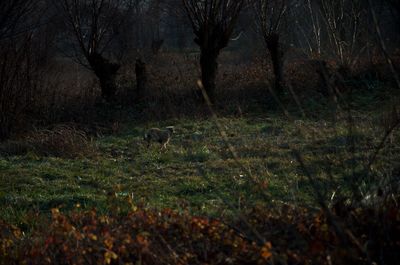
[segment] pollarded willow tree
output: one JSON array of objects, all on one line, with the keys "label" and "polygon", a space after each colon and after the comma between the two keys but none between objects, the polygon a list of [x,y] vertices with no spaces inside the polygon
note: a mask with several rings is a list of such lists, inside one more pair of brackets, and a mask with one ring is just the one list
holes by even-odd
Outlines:
[{"label": "pollarded willow tree", "polygon": [[253,0],[253,6],[256,16],[257,28],[262,37],[268,51],[272,63],[274,76],[274,92],[278,95],[282,94],[283,90],[283,76],[284,50],[281,44],[281,34],[283,29],[284,19],[287,13],[289,2],[289,0]]},{"label": "pollarded willow tree", "polygon": [[192,26],[195,36],[194,42],[200,47],[200,53],[201,78],[205,89],[211,101],[215,103],[215,97],[216,77],[218,68],[218,64],[217,60],[221,50],[227,46],[240,13],[245,4],[246,0],[182,0]]},{"label": "pollarded willow tree", "polygon": [[111,62],[109,58],[106,58],[106,50],[111,51],[110,46],[117,37],[119,30],[127,17],[134,6],[139,4],[142,0],[58,0],[53,2],[63,16],[66,26],[70,33],[67,38],[71,37],[73,41],[72,44],[73,56],[83,65],[91,69],[98,79],[100,84],[102,97],[109,102],[114,99],[116,92],[116,85],[115,80],[117,72],[120,67],[120,63]]}]

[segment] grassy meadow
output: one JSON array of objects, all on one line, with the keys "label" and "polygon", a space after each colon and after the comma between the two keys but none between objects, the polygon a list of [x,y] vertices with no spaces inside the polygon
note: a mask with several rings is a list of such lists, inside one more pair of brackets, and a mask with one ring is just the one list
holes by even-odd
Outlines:
[{"label": "grassy meadow", "polygon": [[[339,109],[334,118],[324,105],[305,108],[303,116],[293,108],[288,116],[277,110],[266,113],[254,113],[247,115],[221,116],[216,119],[211,117],[171,119],[160,122],[130,122],[129,117],[119,124],[118,130],[102,135],[85,138],[84,144],[71,139],[68,145],[76,145],[77,150],[62,150],[61,138],[73,136],[63,135],[44,146],[44,140],[22,147],[18,140],[1,145],[0,168],[0,214],[5,221],[30,227],[32,214],[43,213],[50,214],[51,209],[57,207],[67,211],[77,207],[88,209],[94,208],[106,212],[110,210],[110,204],[130,198],[137,204],[156,209],[168,208],[187,210],[191,213],[223,218],[230,217],[236,210],[257,205],[269,205],[275,202],[289,203],[312,208],[316,206],[315,189],[319,190],[328,204],[336,196],[348,196],[355,184],[364,196],[376,185],[391,177],[399,167],[400,155],[400,139],[398,130],[389,136],[369,170],[366,168],[385,134],[385,124],[393,99],[377,93],[373,96],[354,95],[352,110]],[[166,150],[160,150],[160,145],[154,142],[149,149],[143,140],[145,128],[169,126],[174,124],[176,132]],[[357,176],[363,174],[369,176],[358,181]],[[222,127],[224,138],[217,129]],[[300,154],[300,162],[294,151]],[[54,148],[61,152],[51,152]]]}]

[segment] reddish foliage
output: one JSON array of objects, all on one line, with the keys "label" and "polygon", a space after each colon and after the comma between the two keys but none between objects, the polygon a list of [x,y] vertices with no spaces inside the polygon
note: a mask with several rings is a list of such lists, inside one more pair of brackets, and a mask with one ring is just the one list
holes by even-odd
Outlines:
[{"label": "reddish foliage", "polygon": [[[52,217],[48,225],[34,229],[30,235],[26,236],[16,227],[0,222],[0,264],[267,264],[368,264],[372,262],[394,264],[399,259],[400,235],[400,210],[394,206],[379,210],[369,209],[347,209],[346,217],[337,220],[347,236],[345,241],[339,236],[324,214],[320,213],[311,213],[305,210],[285,206],[278,209],[268,209],[255,208],[247,214],[247,222],[228,225],[218,220],[178,213],[170,209],[166,209],[160,212],[152,210],[140,209],[123,216],[115,215],[99,215],[95,210],[83,212],[73,212],[66,216],[57,209],[52,209]],[[254,230],[263,240],[254,236]]]}]

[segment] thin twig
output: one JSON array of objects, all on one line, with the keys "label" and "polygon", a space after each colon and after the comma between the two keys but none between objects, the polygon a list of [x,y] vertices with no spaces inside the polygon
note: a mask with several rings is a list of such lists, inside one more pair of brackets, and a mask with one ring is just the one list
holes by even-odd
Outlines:
[{"label": "thin twig", "polygon": [[379,42],[381,48],[385,58],[389,66],[393,76],[396,82],[398,89],[400,89],[400,79],[395,69],[392,61],[387,50],[386,45],[382,36],[382,35],[377,18],[375,11],[372,5],[372,1],[368,0],[368,3],[371,14],[373,19]]},{"label": "thin twig", "polygon": [[379,144],[375,149],[375,151],[373,155],[371,157],[368,164],[367,163],[366,169],[369,170],[376,159],[380,151],[382,150],[387,139],[398,126],[400,126],[400,119],[398,119],[386,132],[384,136],[382,138]]}]

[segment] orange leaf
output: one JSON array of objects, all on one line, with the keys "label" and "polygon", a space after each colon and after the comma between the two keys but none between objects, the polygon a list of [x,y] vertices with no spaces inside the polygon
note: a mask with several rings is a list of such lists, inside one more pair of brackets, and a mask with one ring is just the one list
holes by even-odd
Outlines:
[{"label": "orange leaf", "polygon": [[272,254],[271,250],[272,246],[271,242],[266,242],[262,248],[261,249],[261,257],[263,257],[265,259],[269,259],[272,255]]}]

